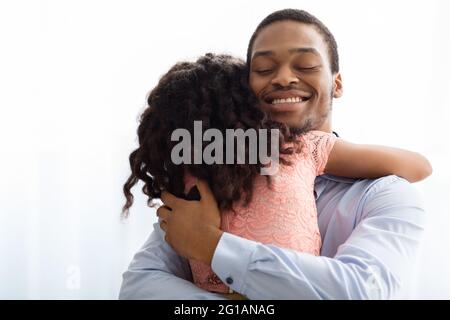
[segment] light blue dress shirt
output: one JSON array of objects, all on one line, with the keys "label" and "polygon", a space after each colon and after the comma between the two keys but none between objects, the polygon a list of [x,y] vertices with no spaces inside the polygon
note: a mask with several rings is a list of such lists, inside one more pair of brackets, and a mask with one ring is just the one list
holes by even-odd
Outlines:
[{"label": "light blue dress shirt", "polygon": [[[222,234],[212,260],[212,269],[230,288],[252,299],[381,299],[400,298],[411,279],[425,225],[425,212],[417,191],[409,182],[396,176],[389,176],[374,180],[368,179],[359,180],[323,175],[316,178],[315,189],[319,225],[322,241],[321,256],[316,256],[270,245],[266,245],[227,233]],[[179,256],[164,240],[164,232],[155,222],[154,230],[142,248],[135,256],[124,275],[119,299],[224,299],[221,295],[204,291],[193,284],[188,260]]]}]

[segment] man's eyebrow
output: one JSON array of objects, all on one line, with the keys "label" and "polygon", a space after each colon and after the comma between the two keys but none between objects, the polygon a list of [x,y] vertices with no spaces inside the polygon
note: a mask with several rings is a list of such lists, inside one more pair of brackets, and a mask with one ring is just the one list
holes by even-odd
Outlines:
[{"label": "man's eyebrow", "polygon": [[[288,50],[290,54],[299,53],[312,53],[316,55],[320,56],[319,52],[314,48],[312,47],[299,47],[297,48],[293,48]],[[263,56],[272,56],[274,55],[274,51],[268,50],[264,50],[266,51],[256,51],[253,55],[252,59],[255,59],[256,57]]]},{"label": "man's eyebrow", "polygon": [[252,59],[255,59],[256,57],[263,56],[270,56],[274,55],[274,52],[269,50],[265,50],[267,51],[256,51],[253,55]]},{"label": "man's eyebrow", "polygon": [[320,56],[319,52],[314,48],[310,47],[300,47],[298,48],[294,48],[289,50],[289,51],[291,54],[296,53],[312,53]]}]

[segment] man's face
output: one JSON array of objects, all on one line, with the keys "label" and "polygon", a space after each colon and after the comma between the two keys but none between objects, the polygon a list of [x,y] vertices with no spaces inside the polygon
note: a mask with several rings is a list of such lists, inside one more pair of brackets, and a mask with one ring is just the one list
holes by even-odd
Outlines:
[{"label": "man's face", "polygon": [[303,128],[309,124],[312,129],[318,129],[331,132],[331,105],[333,97],[340,97],[342,93],[342,84],[340,74],[332,74],[327,46],[321,34],[311,25],[288,20],[273,23],[261,30],[255,40],[252,48],[249,83],[252,90],[259,99],[262,109],[270,114],[274,120],[281,122],[296,128]]}]

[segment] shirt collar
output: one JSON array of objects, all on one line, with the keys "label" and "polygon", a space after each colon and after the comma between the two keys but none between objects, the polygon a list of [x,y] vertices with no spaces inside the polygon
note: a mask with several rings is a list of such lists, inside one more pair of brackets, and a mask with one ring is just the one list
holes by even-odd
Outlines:
[{"label": "shirt collar", "polygon": [[314,195],[316,201],[319,198],[326,186],[327,182],[322,176],[317,176],[319,177],[316,177],[314,185]]},{"label": "shirt collar", "polygon": [[315,180],[314,189],[314,194],[316,201],[324,191],[329,183],[332,182],[339,183],[352,184],[361,179],[359,179],[343,177],[334,176],[329,174],[322,174],[324,175],[317,176]]}]

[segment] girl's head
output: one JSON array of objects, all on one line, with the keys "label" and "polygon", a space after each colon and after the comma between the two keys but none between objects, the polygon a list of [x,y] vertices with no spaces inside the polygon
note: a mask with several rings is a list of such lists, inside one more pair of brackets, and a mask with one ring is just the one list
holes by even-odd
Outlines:
[{"label": "girl's head", "polygon": [[[158,84],[151,92],[148,98],[148,106],[141,116],[138,131],[139,147],[129,155],[131,174],[123,188],[126,200],[123,210],[124,217],[128,215],[128,210],[134,201],[130,189],[141,179],[144,183],[143,192],[149,197],[148,204],[152,206],[152,200],[160,197],[161,191],[166,190],[179,197],[183,197],[184,193],[183,177],[186,171],[195,177],[204,179],[208,182],[220,208],[225,209],[231,208],[232,203],[241,199],[243,195],[247,203],[251,199],[253,182],[262,167],[261,163],[240,165],[236,164],[187,164],[175,165],[171,159],[171,150],[179,141],[171,141],[172,132],[180,128],[187,129],[194,138],[194,121],[201,121],[203,132],[210,128],[217,128],[225,136],[225,129],[243,129],[280,128],[280,144],[291,136],[285,127],[266,118],[265,114],[258,108],[257,101],[247,85],[247,69],[244,61],[228,55],[206,54],[194,62],[180,62],[173,66],[160,80]],[[290,153],[290,151],[281,149],[280,153]],[[245,149],[247,154],[249,148],[246,144]],[[203,142],[204,147],[211,142]]]}]

